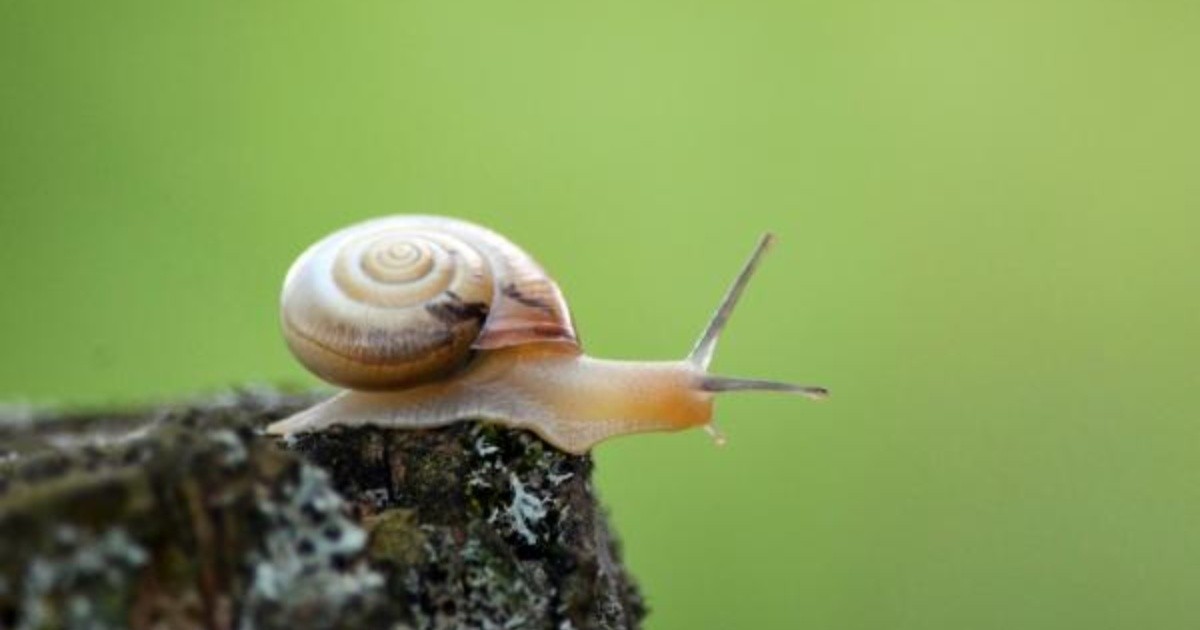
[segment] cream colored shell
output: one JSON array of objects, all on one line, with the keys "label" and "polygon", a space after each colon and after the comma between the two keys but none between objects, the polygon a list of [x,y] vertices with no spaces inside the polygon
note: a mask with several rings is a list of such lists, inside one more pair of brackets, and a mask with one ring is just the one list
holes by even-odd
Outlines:
[{"label": "cream colored shell", "polygon": [[374,219],[337,231],[308,248],[287,272],[281,299],[283,334],[292,352],[307,368],[325,380],[353,389],[368,390],[390,389],[437,378],[462,366],[475,351],[542,342],[563,344],[578,351],[578,340],[564,299],[557,285],[529,255],[495,232],[461,220],[433,216],[405,215]]}]

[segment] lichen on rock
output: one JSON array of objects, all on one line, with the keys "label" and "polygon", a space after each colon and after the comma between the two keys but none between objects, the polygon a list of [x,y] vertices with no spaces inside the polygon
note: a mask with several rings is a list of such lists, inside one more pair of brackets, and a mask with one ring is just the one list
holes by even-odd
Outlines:
[{"label": "lichen on rock", "polygon": [[561,453],[531,434],[473,421],[422,431],[337,427],[280,442],[263,436],[260,428],[313,400],[259,388],[209,402],[137,413],[31,414],[0,420],[0,585],[0,628],[261,628],[330,627],[453,628],[636,628],[645,612],[636,588],[620,563],[618,549],[590,486],[591,458]]},{"label": "lichen on rock", "polygon": [[330,486],[328,476],[314,466],[299,466],[295,480],[286,482],[258,504],[258,515],[266,521],[259,546],[247,555],[251,575],[241,618],[241,627],[333,626],[354,609],[369,611],[382,594],[383,576],[361,560],[367,541],[367,533],[346,515],[342,499]]},{"label": "lichen on rock", "polygon": [[461,423],[438,429],[403,431],[367,427],[334,429],[292,437],[288,446],[328,472],[372,533],[372,562],[391,568],[388,592],[393,606],[404,607],[417,627],[634,628],[644,613],[635,585],[616,559],[620,555],[590,485],[591,458],[559,452],[531,434],[484,423]]},{"label": "lichen on rock", "polygon": [[60,627],[119,628],[124,626],[123,613],[129,608],[128,593],[123,587],[148,560],[147,551],[118,526],[93,534],[67,524],[56,526],[50,535],[51,547],[31,558],[20,581],[20,592],[12,593],[25,613],[16,623],[18,629]]}]

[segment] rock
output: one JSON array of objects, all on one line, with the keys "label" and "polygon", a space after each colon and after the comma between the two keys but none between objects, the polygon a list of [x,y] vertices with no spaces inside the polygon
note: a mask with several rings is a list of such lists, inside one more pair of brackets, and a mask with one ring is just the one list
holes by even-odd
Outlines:
[{"label": "rock", "polygon": [[620,562],[619,550],[591,485],[592,459],[561,453],[532,434],[472,421],[421,431],[337,427],[280,441],[261,435],[263,426],[312,402],[312,398],[259,389],[213,401],[131,414],[93,413],[68,415],[12,413],[0,417],[0,620],[0,628],[207,628],[360,627],[425,628],[636,628],[646,613],[636,586]]}]

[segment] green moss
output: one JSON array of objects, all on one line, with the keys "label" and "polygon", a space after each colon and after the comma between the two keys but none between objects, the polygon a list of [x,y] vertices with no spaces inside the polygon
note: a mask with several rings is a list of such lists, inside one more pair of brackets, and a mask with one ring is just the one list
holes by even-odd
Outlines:
[{"label": "green moss", "polygon": [[421,562],[424,557],[425,537],[418,524],[415,511],[406,509],[389,509],[378,514],[366,517],[363,523],[370,535],[368,555],[374,563],[388,563],[399,566],[413,565]]}]

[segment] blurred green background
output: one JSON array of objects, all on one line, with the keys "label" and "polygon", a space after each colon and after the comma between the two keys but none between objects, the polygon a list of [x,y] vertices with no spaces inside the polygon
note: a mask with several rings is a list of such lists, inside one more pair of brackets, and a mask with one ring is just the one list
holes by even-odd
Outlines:
[{"label": "blurred green background", "polygon": [[313,385],[279,341],[275,308],[281,276],[296,254],[325,233],[364,217],[407,212],[450,214],[492,225],[534,253],[561,281],[591,353],[610,358],[682,357],[761,230],[775,230],[781,240],[733,321],[715,364],[719,372],[825,383],[836,396],[827,404],[766,395],[727,396],[718,411],[731,443],[717,450],[701,432],[626,438],[598,448],[598,481],[653,610],[648,628],[1194,628],[1200,626],[1200,419],[1196,401],[1200,350],[1200,12],[1193,1],[536,2],[6,2],[0,14],[0,400],[95,406],[170,399],[250,381]]}]

